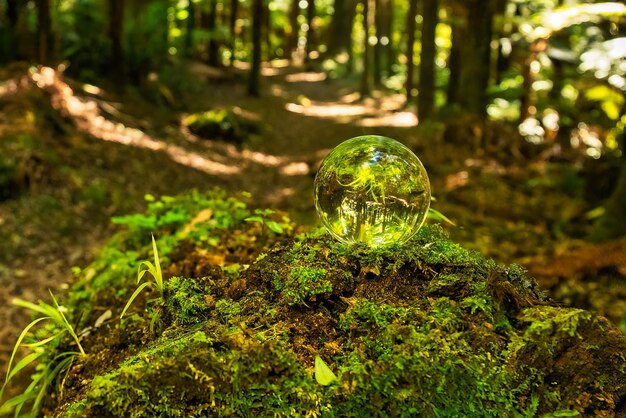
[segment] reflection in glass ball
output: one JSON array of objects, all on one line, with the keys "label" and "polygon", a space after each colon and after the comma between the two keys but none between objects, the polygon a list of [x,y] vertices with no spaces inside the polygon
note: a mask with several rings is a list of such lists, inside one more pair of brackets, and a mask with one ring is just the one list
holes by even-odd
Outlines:
[{"label": "reflection in glass ball", "polygon": [[425,220],[430,204],[430,186],[426,170],[412,151],[397,141],[383,136],[361,136],[347,140],[335,147],[323,161],[315,179],[314,188],[316,210],[323,224],[334,237],[346,243],[363,242],[371,246],[377,246],[405,242],[417,232]]}]

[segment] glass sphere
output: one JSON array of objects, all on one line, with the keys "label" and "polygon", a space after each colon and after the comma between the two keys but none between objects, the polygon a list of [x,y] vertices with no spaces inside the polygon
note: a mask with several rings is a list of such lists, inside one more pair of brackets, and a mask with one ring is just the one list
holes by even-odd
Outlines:
[{"label": "glass sphere", "polygon": [[323,161],[315,179],[314,188],[316,209],[322,223],[335,238],[347,243],[363,242],[371,246],[378,246],[396,243],[404,243],[417,232],[425,220],[431,200],[429,180],[425,169],[415,154],[400,142],[387,137],[370,135],[357,137],[347,140],[335,147]]}]

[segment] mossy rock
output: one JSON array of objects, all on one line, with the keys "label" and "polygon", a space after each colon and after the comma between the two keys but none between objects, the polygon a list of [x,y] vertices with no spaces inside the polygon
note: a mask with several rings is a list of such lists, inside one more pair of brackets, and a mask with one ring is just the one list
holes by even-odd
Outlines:
[{"label": "mossy rock", "polygon": [[[407,244],[372,250],[360,245],[346,246],[332,240],[321,230],[303,235],[280,214],[265,212],[264,216],[285,227],[281,236],[266,228],[266,222],[250,221],[251,213],[242,202],[217,192],[208,194],[198,193],[152,202],[147,214],[117,219],[130,227],[116,236],[93,264],[84,270],[65,303],[71,317],[79,319],[86,356],[79,356],[42,403],[45,415],[62,417],[91,416],[139,417],[148,416],[290,416],[331,417],[372,416],[437,417],[626,416],[626,337],[605,319],[587,311],[560,306],[545,298],[519,266],[500,266],[451,242],[438,226],[426,226]],[[155,234],[166,279],[163,295],[144,291],[121,322],[119,316],[135,286],[138,261],[151,259],[150,232]],[[71,350],[70,338],[54,350]],[[109,310],[113,316],[96,327],[98,320]]]},{"label": "mossy rock", "polygon": [[246,141],[252,133],[260,133],[260,127],[258,123],[250,119],[234,109],[222,108],[217,108],[206,112],[196,113],[186,116],[183,120],[183,124],[188,128],[190,132],[199,137],[204,139],[215,140],[222,140],[240,145]]}]

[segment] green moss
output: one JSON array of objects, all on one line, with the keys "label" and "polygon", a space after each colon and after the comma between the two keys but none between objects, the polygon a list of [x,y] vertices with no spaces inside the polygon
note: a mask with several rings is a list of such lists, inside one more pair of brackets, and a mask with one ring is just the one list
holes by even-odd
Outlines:
[{"label": "green moss", "polygon": [[212,110],[200,113],[194,113],[184,118],[183,122],[192,133],[206,139],[220,139],[242,144],[250,134],[259,132],[259,125],[251,120],[229,109],[222,108]]},{"label": "green moss", "polygon": [[188,325],[198,323],[204,320],[208,317],[209,308],[205,301],[204,295],[208,293],[208,289],[198,281],[180,277],[173,277],[165,283],[164,298],[166,310],[173,318],[173,322],[177,325]]},{"label": "green moss", "polygon": [[288,305],[306,304],[306,301],[319,294],[330,294],[332,291],[332,285],[326,278],[327,272],[324,268],[298,266],[290,270],[287,278],[279,289]]},{"label": "green moss", "polygon": [[[533,416],[614,411],[623,401],[625,337],[589,312],[552,305],[518,266],[502,267],[449,241],[440,228],[425,226],[409,243],[370,250],[362,245],[344,246],[319,232],[285,238],[270,248],[257,248],[262,231],[258,224],[242,222],[245,205],[198,196],[177,198],[149,210],[164,248],[163,269],[179,272],[166,282],[160,333],[149,333],[147,321],[136,321],[132,326],[116,327],[84,337],[94,359],[112,353],[111,339],[121,348],[107,367],[93,370],[86,364],[73,369],[62,392],[49,400],[51,416],[381,416],[468,417]],[[132,287],[137,262],[150,255],[143,224],[133,217],[132,226],[113,240],[94,265],[84,270],[67,303],[72,311],[95,304],[119,311]],[[317,356],[330,366],[338,378],[326,387],[315,382],[313,363]],[[186,221],[161,221],[165,212],[186,213]],[[187,227],[206,208],[211,215],[191,231]],[[204,236],[218,239],[209,245]]]}]

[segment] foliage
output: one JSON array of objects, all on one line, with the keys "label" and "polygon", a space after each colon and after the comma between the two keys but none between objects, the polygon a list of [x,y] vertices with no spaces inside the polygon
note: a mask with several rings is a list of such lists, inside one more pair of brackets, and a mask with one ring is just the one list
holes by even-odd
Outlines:
[{"label": "foliage", "polygon": [[[227,262],[215,257],[225,241],[251,233],[257,239],[263,232],[256,222],[244,222],[249,213],[226,228],[210,251],[192,246],[190,220],[161,233],[159,243],[184,235],[161,261],[164,269],[178,273],[163,285],[162,334],[147,333],[142,320],[128,328],[110,327],[87,337],[95,356],[110,349],[109,340],[122,338],[135,348],[122,353],[106,371],[98,371],[84,388],[65,387],[59,398],[49,399],[55,415],[68,417],[93,415],[124,416],[151,415],[220,416],[269,414],[313,416],[339,416],[391,414],[401,416],[555,416],[609,409],[624,375],[623,356],[626,340],[605,322],[589,312],[556,306],[545,300],[520,266],[502,267],[449,241],[439,226],[425,226],[408,244],[374,249],[361,245],[342,245],[319,230],[284,239],[258,257],[254,251],[231,252]],[[83,307],[82,298],[74,296],[93,285],[92,303],[116,309],[119,302],[111,293],[129,288],[128,280],[106,278],[107,288],[96,284],[120,266],[110,262],[86,276],[93,266],[85,270],[68,298]],[[131,228],[112,241],[103,255],[128,260],[125,252],[112,250],[133,243]],[[208,198],[198,194],[192,200],[181,196],[167,203],[168,211],[182,212],[180,207],[190,207]],[[146,245],[142,243],[131,259],[136,260]],[[257,240],[242,240],[248,245],[259,245]],[[212,214],[222,204],[211,203]],[[205,230],[217,234],[216,224]],[[215,220],[204,213],[203,222]],[[86,363],[80,373],[90,373]],[[70,380],[82,381],[80,374]]]},{"label": "foliage", "polygon": [[[68,369],[77,356],[84,356],[85,353],[78,336],[64,314],[64,308],[60,306],[51,291],[53,306],[42,301],[36,304],[17,298],[13,300],[14,304],[28,309],[34,313],[44,315],[32,321],[23,329],[14,346],[7,368],[7,373],[4,384],[0,390],[0,399],[7,385],[20,371],[31,365],[36,361],[47,360],[43,366],[34,376],[31,383],[24,392],[6,401],[0,408],[0,413],[7,413],[14,409],[15,417],[19,416],[21,410],[28,402],[32,402],[31,415],[35,416],[38,412],[49,387],[59,374]],[[35,326],[44,321],[50,321],[52,327],[45,329],[45,337],[31,343],[23,344],[24,340]],[[60,344],[65,333],[70,334],[80,352],[68,351],[54,354]],[[33,351],[13,365],[16,355],[21,347],[27,347]]]},{"label": "foliage", "polygon": [[214,140],[215,139],[220,139],[239,144],[246,142],[250,134],[259,133],[259,124],[227,108],[221,108],[199,113],[192,114],[183,118],[183,124],[194,134],[202,138]]},{"label": "foliage", "polygon": [[[130,297],[120,315],[120,319],[122,318],[129,307],[139,294],[148,286],[155,288],[162,299],[164,295],[164,282],[156,244],[154,237],[152,235],[152,245],[154,257],[154,263],[147,261],[143,261],[140,263],[137,278],[138,287]],[[147,280],[140,284],[139,284],[147,271],[153,276],[153,281]]]}]

